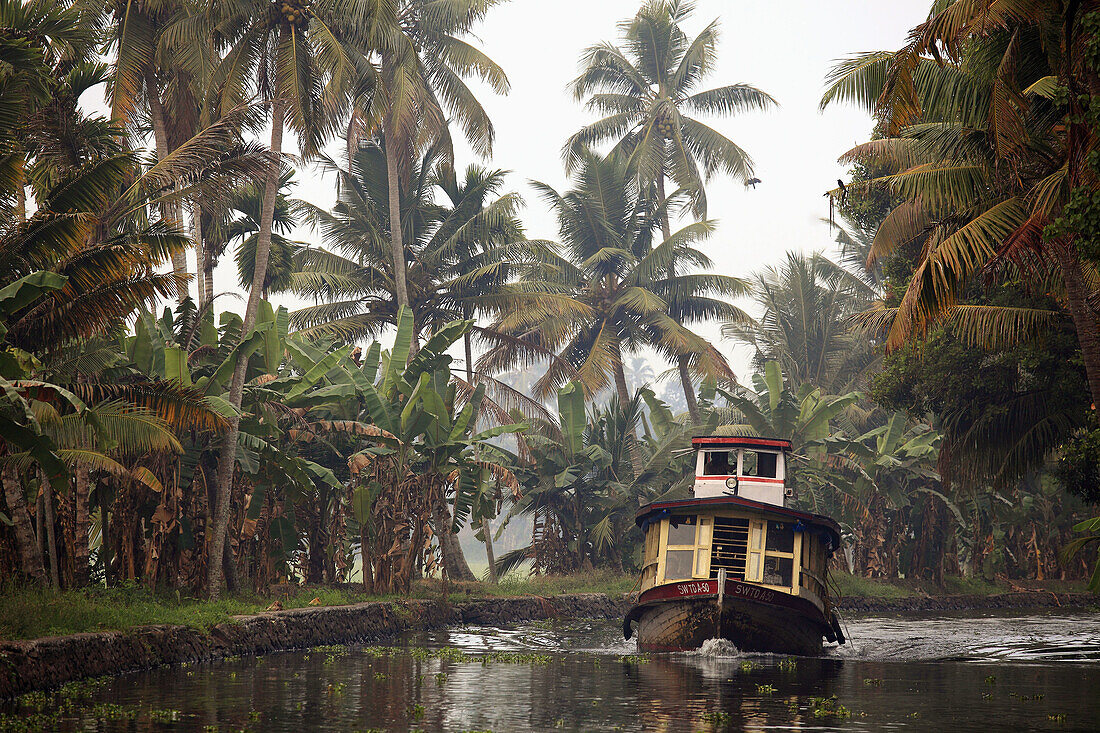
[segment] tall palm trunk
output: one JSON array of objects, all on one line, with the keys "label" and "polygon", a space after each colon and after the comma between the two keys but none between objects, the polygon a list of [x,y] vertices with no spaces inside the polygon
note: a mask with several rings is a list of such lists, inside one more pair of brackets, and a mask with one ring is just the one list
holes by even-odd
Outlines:
[{"label": "tall palm trunk", "polygon": [[[207,565],[207,595],[214,600],[220,595],[222,582],[222,561],[226,552],[226,542],[240,422],[239,412],[243,397],[243,389],[249,358],[243,354],[238,357],[230,385],[228,399],[235,411],[220,449],[216,486],[216,505]],[[241,337],[246,337],[254,324],[270,258],[273,218],[278,188],[286,103],[277,97],[273,104],[270,150],[273,157],[265,183],[252,282],[243,321]],[[227,565],[232,569],[236,566],[230,561]]]},{"label": "tall palm trunk", "polygon": [[484,538],[488,568],[489,581],[493,584],[498,584],[499,580],[495,565],[495,553],[492,541],[491,526],[487,518],[482,517],[481,522],[481,527]]},{"label": "tall palm trunk", "polygon": [[443,566],[448,578],[455,581],[472,581],[476,580],[465,559],[457,534],[451,531],[452,520],[444,498],[439,499],[433,512],[433,522],[440,545]]},{"label": "tall palm trunk", "polygon": [[35,533],[37,549],[40,556],[45,557],[45,548],[44,544],[45,532],[45,505],[44,498],[45,492],[40,490],[36,500],[35,519]]},{"label": "tall palm trunk", "polygon": [[45,481],[42,490],[44,497],[45,518],[46,530],[46,547],[49,559],[50,580],[52,587],[59,590],[61,586],[60,581],[58,546],[56,535],[56,514],[53,487]]},{"label": "tall palm trunk", "polygon": [[[495,566],[495,555],[489,523],[487,517],[481,517],[481,526],[487,558],[489,579],[492,584],[498,584],[498,578]],[[472,334],[468,331],[463,337],[466,363],[467,377],[468,384],[473,388],[475,384],[475,377],[473,367],[472,344]],[[475,450],[475,460],[481,447],[477,446]],[[470,318],[471,314],[466,311],[465,317]]]},{"label": "tall palm trunk", "polygon": [[[682,354],[676,357],[678,371],[690,418],[693,424],[699,424],[701,420],[696,396],[689,369],[690,355]],[[661,231],[665,241],[671,238],[671,232],[667,209],[665,209],[660,217]],[[665,178],[662,173],[657,180],[657,189],[658,195],[662,201],[666,198],[665,185]],[[674,266],[670,264],[668,274],[670,278],[675,276]]]},{"label": "tall palm trunk", "polygon": [[[620,346],[617,342],[614,347],[614,378],[621,409],[625,410],[631,399],[628,389]],[[628,449],[631,459],[633,478],[637,478],[641,471],[641,453],[635,430],[631,430],[626,439],[628,443]]]},{"label": "tall palm trunk", "polygon": [[375,590],[375,579],[372,564],[372,559],[370,549],[369,525],[368,521],[364,520],[360,524],[361,557],[364,591],[368,594],[374,594]]},{"label": "tall palm trunk", "polygon": [[46,575],[42,555],[39,551],[31,518],[29,513],[18,470],[14,465],[8,464],[3,468],[2,482],[10,520],[12,521],[16,542],[20,555],[22,571],[34,581],[45,585]]},{"label": "tall palm trunk", "polygon": [[74,573],[74,583],[77,588],[87,586],[90,580],[89,557],[89,546],[88,542],[90,526],[89,498],[90,492],[89,472],[86,466],[78,465],[75,470],[75,489],[73,497],[75,510],[73,559]]},{"label": "tall palm trunk", "polygon": [[[160,97],[160,88],[153,69],[150,65],[146,70],[145,79],[158,161],[163,160],[170,155],[164,110]],[[178,202],[162,202],[160,206],[162,219],[178,232],[182,227],[182,209]],[[173,272],[178,276],[187,274],[186,252],[177,251],[172,253]],[[186,285],[179,285],[178,298],[181,302],[188,296],[188,289]]]},{"label": "tall palm trunk", "polygon": [[410,302],[408,294],[405,255],[401,222],[399,174],[398,162],[399,146],[391,124],[387,124],[384,129],[387,172],[389,215],[391,239],[391,255],[393,262],[396,297],[399,306],[409,306]]},{"label": "tall palm trunk", "polygon": [[208,292],[207,263],[206,251],[203,239],[202,214],[202,205],[196,202],[191,208],[193,243],[196,259],[196,280],[197,302],[200,309],[212,300],[212,293]]}]

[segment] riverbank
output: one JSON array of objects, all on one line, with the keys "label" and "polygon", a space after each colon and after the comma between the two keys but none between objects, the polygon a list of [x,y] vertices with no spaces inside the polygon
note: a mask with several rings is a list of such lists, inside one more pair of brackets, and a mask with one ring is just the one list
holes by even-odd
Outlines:
[{"label": "riverbank", "polygon": [[[226,596],[214,602],[177,593],[155,592],[138,583],[61,592],[25,587],[0,587],[0,640],[30,639],[90,632],[118,631],[140,626],[159,625],[179,625],[205,631],[239,616],[254,615],[272,607],[285,609],[340,606],[373,602],[444,599],[444,588],[439,580],[428,579],[415,582],[408,596],[367,595],[359,585],[347,584],[321,587],[289,585],[270,587],[267,593]],[[445,601],[451,603],[486,598],[596,593],[619,596],[630,591],[637,583],[637,576],[595,572],[565,576],[537,577],[527,579],[509,578],[497,585],[486,583],[448,583]]]},{"label": "riverbank", "polygon": [[[53,594],[20,590],[0,595],[0,629],[17,629],[24,638],[11,634],[0,640],[0,699],[77,680],[169,665],[325,645],[375,642],[410,630],[435,629],[461,624],[500,626],[539,619],[620,618],[628,608],[633,576],[597,575],[512,581],[494,587],[485,584],[449,585],[446,598],[437,580],[417,583],[411,597],[363,601],[354,589],[279,588],[270,596],[227,599],[214,602],[158,596],[140,587]],[[931,595],[920,584],[870,581],[849,576],[839,578],[841,611],[856,613],[892,613],[1003,609],[1100,608],[1098,596],[1077,591],[1073,584],[958,584],[954,587],[972,592]],[[44,627],[53,631],[32,633]]]},{"label": "riverbank", "polygon": [[436,629],[459,624],[492,625],[556,618],[606,618],[622,616],[628,606],[625,597],[595,593],[558,595],[553,597],[528,596],[487,598],[452,604],[438,600],[409,600],[289,609],[236,617],[205,630],[181,625],[138,626],[124,631],[75,634],[20,641],[0,641],[0,700],[37,689],[52,688],[74,680],[170,665],[326,645],[375,642],[411,630]]}]

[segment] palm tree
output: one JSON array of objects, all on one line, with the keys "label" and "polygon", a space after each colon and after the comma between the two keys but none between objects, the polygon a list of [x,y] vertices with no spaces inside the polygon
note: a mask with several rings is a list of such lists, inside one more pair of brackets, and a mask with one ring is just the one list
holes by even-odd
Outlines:
[{"label": "palm tree", "polygon": [[882,311],[871,323],[888,326],[887,346],[893,349],[937,323],[951,320],[963,336],[986,347],[1011,342],[1055,321],[1058,313],[1044,309],[959,305],[964,290],[979,272],[1009,271],[1059,291],[1075,325],[1094,403],[1100,404],[1100,324],[1089,301],[1093,274],[1079,253],[1074,233],[1061,216],[1072,208],[1073,189],[1095,187],[1095,174],[1088,173],[1083,151],[1095,146],[1095,136],[1080,123],[1078,95],[1070,93],[1063,102],[1058,89],[1086,89],[1091,78],[1074,52],[1046,39],[1076,37],[1086,10],[1082,5],[1044,2],[1021,13],[1017,3],[957,2],[934,4],[927,21],[912,30],[908,44],[896,52],[876,52],[859,55],[834,67],[822,107],[840,101],[854,102],[872,111],[880,120],[885,136],[847,152],[845,160],[883,161],[896,171],[864,185],[884,185],[903,199],[879,227],[868,260],[873,264],[911,242],[923,248],[899,309]]},{"label": "palm tree", "polygon": [[[501,307],[506,297],[504,285],[514,274],[522,229],[516,214],[521,201],[515,193],[498,194],[506,173],[470,166],[459,183],[441,145],[434,145],[417,160],[406,183],[402,183],[400,207],[404,243],[412,258],[406,285],[414,321],[414,337],[433,332],[452,320],[471,318],[477,312]],[[326,334],[350,340],[377,336],[384,328],[395,326],[400,304],[389,245],[391,240],[386,154],[377,140],[357,149],[350,170],[336,169],[339,178],[338,199],[332,212],[309,206],[309,218],[321,231],[327,249],[311,248],[298,253],[299,271],[292,276],[296,294],[324,301],[293,312],[292,325],[311,336]],[[437,192],[445,196],[444,203],[436,203]]]},{"label": "palm tree", "polygon": [[[261,296],[266,299],[269,293],[286,291],[291,288],[296,255],[307,245],[288,239],[286,236],[306,214],[307,208],[305,203],[288,195],[295,184],[292,169],[287,169],[281,174],[272,225],[271,253]],[[209,251],[215,258],[233,242],[237,242],[236,258],[239,280],[242,287],[247,287],[251,282],[255,266],[263,191],[255,182],[249,182],[226,201],[226,210],[239,213],[228,222],[218,222],[216,241],[219,245]]]},{"label": "palm tree", "polygon": [[[569,170],[575,167],[584,148],[613,139],[616,149],[629,156],[643,184],[656,186],[658,197],[665,198],[666,177],[690,195],[693,211],[700,220],[705,219],[707,209],[704,182],[720,171],[746,182],[753,176],[751,157],[733,141],[691,115],[698,113],[724,115],[753,110],[766,110],[777,104],[772,97],[748,84],[735,84],[699,91],[700,81],[713,69],[719,35],[717,19],[691,40],[680,27],[692,14],[693,4],[679,0],[648,0],[632,19],[621,24],[623,48],[605,42],[587,49],[582,60],[584,69],[571,86],[578,101],[587,97],[589,109],[608,115],[573,134],[562,150]],[[689,368],[692,354],[681,354],[675,359],[692,421],[699,422],[700,416]],[[672,301],[669,314],[680,323],[714,315],[694,313]],[[665,240],[672,236],[667,212],[660,221]]]},{"label": "palm tree", "polygon": [[[499,94],[509,90],[507,77],[498,65],[464,39],[500,0],[399,0],[395,13],[378,26],[373,42],[380,55],[379,67],[369,80],[369,91],[358,99],[348,130],[348,150],[352,154],[360,139],[380,130],[386,161],[389,217],[394,221],[401,220],[401,188],[411,179],[419,153],[432,144],[443,142],[449,159],[454,159],[449,147],[448,114],[455,119],[476,152],[484,156],[491,154],[494,132],[491,120],[464,80],[476,75]],[[411,304],[406,271],[407,256],[402,227],[394,227],[389,231],[394,284],[399,306]]]},{"label": "palm tree", "polygon": [[576,379],[591,396],[613,382],[621,405],[631,402],[623,363],[624,355],[649,345],[670,356],[707,351],[708,343],[668,315],[669,300],[697,303],[699,308],[736,319],[741,311],[714,296],[741,294],[745,285],[735,278],[711,274],[668,276],[674,262],[695,267],[708,267],[711,261],[692,245],[713,232],[713,222],[692,223],[653,247],[651,239],[668,201],[654,202],[637,186],[635,173],[619,153],[604,157],[586,151],[574,176],[574,188],[562,195],[546,184],[535,184],[558,217],[562,243],[531,243],[531,263],[517,285],[516,307],[500,315],[492,330],[508,335],[483,357],[483,364],[495,371],[552,357],[546,374],[535,384],[535,397],[544,398],[565,382]]},{"label": "palm tree", "polygon": [[[279,10],[260,0],[247,0],[227,7],[225,17],[217,17],[221,43],[229,49],[214,77],[213,88],[220,90],[222,109],[238,108],[256,89],[270,101],[272,113],[269,152],[273,159],[266,172],[256,244],[255,262],[241,332],[242,338],[252,330],[265,284],[272,245],[273,224],[280,181],[282,148],[285,125],[289,123],[298,136],[300,149],[306,157],[316,154],[350,100],[350,91],[363,63],[360,54],[346,41],[349,37],[364,38],[370,25],[378,20],[376,3],[353,13],[339,0],[321,0],[308,5],[285,3]],[[222,563],[230,506],[230,492],[236,459],[239,417],[232,418],[219,461],[216,495],[217,503],[210,549],[208,595],[218,597],[222,584]],[[235,411],[240,409],[248,358],[242,354],[237,361],[227,398]]]},{"label": "palm tree", "polygon": [[781,265],[767,268],[756,276],[753,290],[755,299],[763,312],[759,320],[726,324],[722,334],[755,347],[755,365],[761,369],[767,361],[777,361],[794,384],[810,383],[831,393],[854,388],[871,365],[877,362],[866,339],[851,331],[851,318],[871,305],[876,295],[874,288],[860,278],[818,254],[808,255],[791,252]]},{"label": "palm tree", "polygon": [[[142,138],[151,127],[157,159],[162,160],[199,130],[199,104],[192,88],[192,78],[178,63],[179,56],[166,48],[167,31],[186,14],[186,5],[177,0],[160,3],[124,3],[113,7],[107,31],[107,46],[113,51],[114,67],[108,98],[113,122]],[[161,217],[176,229],[183,229],[182,205],[175,199],[162,203]],[[181,277],[187,273],[186,253],[182,250],[173,254],[173,271]],[[177,297],[181,300],[188,296],[186,284],[182,284]],[[200,53],[210,44],[197,42],[194,47]],[[143,129],[146,113],[149,127]]]}]

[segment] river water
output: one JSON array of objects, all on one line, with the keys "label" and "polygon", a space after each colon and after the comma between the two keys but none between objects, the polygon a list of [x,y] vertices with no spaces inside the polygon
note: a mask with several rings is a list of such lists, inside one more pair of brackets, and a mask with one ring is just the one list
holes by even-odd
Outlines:
[{"label": "river water", "polygon": [[908,730],[1100,730],[1100,613],[1070,613],[977,615],[971,614],[848,618],[850,644],[829,649],[821,659],[740,654],[725,642],[711,641],[698,653],[638,656],[633,642],[624,642],[617,621],[593,621],[523,624],[508,628],[469,627],[407,635],[383,647],[331,647],[133,674],[0,706],[0,730],[48,729],[114,731],[267,731],[291,733],[310,731],[565,731]]}]

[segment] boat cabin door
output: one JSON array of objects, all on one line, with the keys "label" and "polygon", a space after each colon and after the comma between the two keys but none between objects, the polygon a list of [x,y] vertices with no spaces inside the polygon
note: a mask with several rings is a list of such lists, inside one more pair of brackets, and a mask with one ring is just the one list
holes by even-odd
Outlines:
[{"label": "boat cabin door", "polygon": [[693,446],[696,450],[696,476],[694,494],[696,498],[734,496],[783,507],[790,494],[785,485],[786,456],[790,451],[790,441],[750,437],[707,436],[693,438]]}]

